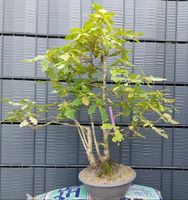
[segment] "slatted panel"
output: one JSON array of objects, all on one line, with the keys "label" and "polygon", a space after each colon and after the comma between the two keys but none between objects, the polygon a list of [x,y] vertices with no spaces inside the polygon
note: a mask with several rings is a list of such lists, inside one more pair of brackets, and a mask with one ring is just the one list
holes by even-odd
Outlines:
[{"label": "slatted panel", "polygon": [[188,181],[187,183],[188,177],[188,173],[185,171],[174,171],[173,174],[174,180],[172,195],[173,193],[173,198],[176,199],[187,200],[187,193],[185,191],[187,190],[188,186]]},{"label": "slatted panel", "polygon": [[0,198],[10,200],[17,199],[21,200],[26,199],[26,193],[32,193],[32,182],[33,174],[32,169],[22,169],[18,168],[10,169],[12,168],[7,168],[5,169],[1,169],[1,193]]},{"label": "slatted panel", "polygon": [[46,172],[46,186],[47,184],[46,191],[52,190],[50,189],[55,189],[68,186],[72,186],[76,184],[77,178],[77,170],[75,169],[63,169],[57,168],[59,169],[47,169]]},{"label": "slatted panel", "polygon": [[4,37],[4,49],[3,62],[4,60],[3,67],[3,75],[5,76],[16,77],[21,75],[22,76],[29,77],[33,77],[35,76],[34,72],[35,68],[34,67],[34,63],[25,63],[20,61],[24,61],[22,60],[27,59],[31,58],[35,56],[35,38],[19,37],[10,37],[6,36],[8,37]]},{"label": "slatted panel", "polygon": [[[115,19],[115,26],[120,27],[124,26],[128,29],[133,29],[143,32],[142,41],[138,44],[128,43],[129,49],[134,49],[135,53],[131,55],[132,61],[137,67],[133,72],[139,72],[143,71],[147,74],[168,78],[168,86],[156,86],[155,89],[169,89],[169,96],[177,99],[175,104],[179,112],[175,113],[175,117],[180,121],[182,128],[169,127],[165,129],[169,134],[169,140],[162,139],[149,130],[145,131],[147,138],[143,140],[137,139],[133,141],[128,140],[117,148],[115,144],[111,145],[112,158],[125,164],[137,166],[137,175],[136,183],[152,186],[162,191],[165,200],[187,200],[185,192],[188,188],[187,182],[188,170],[180,170],[183,167],[188,169],[188,164],[186,159],[187,151],[187,128],[188,123],[187,86],[183,86],[188,80],[187,56],[188,52],[187,38],[188,26],[188,2],[184,1],[138,0],[133,1],[125,0],[97,0],[94,2],[102,4],[106,8],[117,13]],[[31,58],[36,55],[41,55],[49,48],[66,44],[65,40],[54,35],[66,35],[71,27],[80,27],[91,12],[91,6],[92,0],[63,0],[24,0],[0,0],[0,33],[4,32],[10,35],[0,35],[0,75],[9,80],[1,80],[0,84],[2,97],[18,100],[22,97],[35,100],[40,103],[51,102],[58,99],[54,94],[50,93],[51,89],[50,85],[41,84],[36,86],[33,78],[47,78],[41,71],[39,64],[22,63],[20,60]],[[42,193],[60,187],[78,184],[77,176],[80,166],[87,164],[85,153],[77,134],[73,128],[54,126],[34,132],[26,128],[20,129],[18,125],[2,125],[0,137],[1,150],[0,159],[2,165],[7,166],[0,169],[0,177],[1,181],[0,194],[1,199],[15,199],[15,194],[17,199],[25,199],[26,193],[35,194]],[[81,122],[88,122],[87,111],[83,108],[79,115]],[[3,104],[2,112],[3,116],[11,109]],[[126,124],[130,119],[121,118],[118,122]],[[35,168],[19,168],[19,165],[30,166],[35,166]],[[95,120],[100,122],[99,115],[95,115]],[[101,132],[99,128],[96,133],[101,137]],[[50,110],[48,116],[53,114],[55,110]],[[11,168],[11,166],[16,164],[17,168]],[[25,36],[24,33],[28,33],[30,37]],[[159,169],[162,167],[168,167],[168,169]],[[76,168],[63,168],[72,166]],[[153,119],[154,115],[148,114]],[[25,81],[28,77],[31,81]],[[53,35],[53,38],[47,37]],[[11,80],[16,78],[20,80]]]},{"label": "slatted panel", "polygon": [[135,1],[136,3],[135,7],[136,9],[135,30],[139,32],[141,32],[140,31],[144,33],[142,37],[143,38],[148,38],[156,40],[164,40],[165,30],[165,1],[153,0],[145,0],[143,4],[143,1],[137,0],[139,1]]}]

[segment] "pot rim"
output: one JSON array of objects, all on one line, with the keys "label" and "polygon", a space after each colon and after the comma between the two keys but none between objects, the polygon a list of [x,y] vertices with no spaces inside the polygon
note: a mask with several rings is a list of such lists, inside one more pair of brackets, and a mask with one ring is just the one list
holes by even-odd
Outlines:
[{"label": "pot rim", "polygon": [[105,188],[116,187],[122,186],[130,183],[136,178],[136,171],[130,167],[129,166],[125,166],[131,169],[133,173],[133,174],[132,178],[127,181],[114,184],[95,184],[89,183],[81,178],[81,174],[80,176],[81,173],[85,168],[84,169],[80,171],[79,176],[79,180],[84,184],[88,186],[97,187],[101,187]]}]

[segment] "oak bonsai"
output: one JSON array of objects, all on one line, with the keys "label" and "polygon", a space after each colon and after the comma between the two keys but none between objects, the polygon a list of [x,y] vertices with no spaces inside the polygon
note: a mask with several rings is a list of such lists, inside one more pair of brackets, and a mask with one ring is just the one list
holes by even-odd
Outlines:
[{"label": "oak bonsai", "polygon": [[[118,144],[127,139],[136,137],[145,138],[144,133],[141,132],[141,128],[149,128],[159,135],[167,139],[168,135],[164,130],[156,126],[156,122],[147,117],[147,113],[151,112],[158,115],[158,121],[162,121],[173,124],[178,124],[171,116],[174,100],[167,98],[164,91],[155,90],[151,89],[154,82],[165,81],[165,79],[133,73],[134,65],[130,62],[129,55],[130,51],[125,46],[126,42],[132,41],[137,42],[140,34],[130,30],[125,30],[121,28],[117,28],[113,26],[113,19],[114,14],[105,10],[99,5],[93,3],[94,14],[90,14],[88,19],[84,24],[82,28],[72,28],[70,33],[65,39],[70,42],[63,46],[53,48],[47,51],[44,55],[40,55],[26,62],[40,62],[42,71],[47,75],[51,84],[54,93],[59,97],[59,101],[44,105],[40,105],[36,102],[25,99],[15,102],[5,99],[4,102],[13,105],[15,108],[7,114],[5,121],[12,122],[20,122],[20,127],[28,126],[34,129],[40,128],[52,124],[61,124],[76,127],[86,153],[89,164],[93,169],[98,169],[98,176],[111,176],[114,172],[113,164],[110,157],[109,144],[110,139],[111,141]],[[94,117],[95,113],[99,113],[101,120],[101,126],[103,141],[98,141],[98,133],[96,129]],[[77,119],[77,114],[83,107],[87,109],[88,119],[88,125],[84,125]],[[116,117],[130,117],[130,122],[123,127],[116,125]],[[57,115],[43,119],[43,113],[47,113],[51,107],[57,110]],[[118,112],[114,110],[120,108]]]}]

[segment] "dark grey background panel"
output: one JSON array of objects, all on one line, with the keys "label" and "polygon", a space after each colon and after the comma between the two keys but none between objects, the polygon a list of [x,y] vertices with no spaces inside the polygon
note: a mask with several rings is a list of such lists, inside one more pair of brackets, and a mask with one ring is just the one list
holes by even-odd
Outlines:
[{"label": "dark grey background panel", "polygon": [[[10,80],[4,80],[3,83],[3,89],[2,93],[3,93],[2,97],[10,99],[14,101],[17,101],[23,98],[27,99],[31,99],[29,100],[34,101],[34,82],[26,81],[13,80],[9,81]],[[14,108],[9,106],[11,105],[3,104],[3,118],[5,117],[7,112]]]},{"label": "dark grey background panel", "polygon": [[146,137],[147,138],[143,140],[141,139],[136,139],[132,141],[132,149],[131,153],[132,159],[132,165],[147,166],[160,166],[161,164],[161,147],[162,149],[161,142],[161,138],[150,130],[142,130],[140,131],[145,133],[144,134]]},{"label": "dark grey background panel", "polygon": [[162,138],[161,137],[162,142],[161,146],[162,144],[161,159],[161,165],[164,166],[171,166],[173,161],[173,157],[174,155],[172,154],[173,150],[173,144],[174,146],[173,139],[174,133],[172,128],[165,128],[167,129],[163,129],[168,133],[168,139]]},{"label": "dark grey background panel", "polygon": [[168,43],[167,42],[165,49],[165,63],[164,67],[165,77],[168,81],[170,81],[174,82],[175,80],[174,81],[175,65],[175,60],[174,58],[176,54],[175,49],[176,48],[174,44]]},{"label": "dark grey background panel", "polygon": [[160,190],[161,186],[161,180],[160,182],[161,175],[161,171],[159,170],[143,169],[145,170],[139,169],[137,171],[136,169],[137,177],[135,181],[135,183],[140,184],[142,184],[146,186],[153,187],[159,190]]},{"label": "dark grey background panel", "polygon": [[46,172],[44,168],[35,168],[33,171],[33,181],[34,179],[33,183],[34,183],[33,193],[30,193],[34,196],[38,195],[36,194],[41,194],[45,192],[45,172]]},{"label": "dark grey background panel", "polygon": [[69,186],[73,186],[77,184],[77,169],[73,169],[69,168],[59,169],[61,168],[56,169],[50,168],[52,169],[46,169],[46,186],[45,190],[47,191],[55,189]]},{"label": "dark grey background panel", "polygon": [[66,1],[56,0],[54,1],[50,0],[49,3],[49,33],[52,34],[66,34],[68,33],[70,28],[73,27],[80,27],[80,13],[81,15],[80,7],[81,9],[80,1],[74,0],[69,0],[71,1],[65,0]]},{"label": "dark grey background panel", "polygon": [[1,164],[10,165],[8,164],[15,165],[21,165],[19,164],[25,165],[29,165],[33,164],[33,152],[34,148],[33,144],[34,144],[33,138],[34,138],[33,132],[31,129],[27,128],[22,128],[24,129],[19,128],[19,125],[3,125],[2,128],[2,143],[1,160]]},{"label": "dark grey background panel", "polygon": [[33,157],[33,164],[38,165],[45,165],[46,159],[46,129],[44,128],[41,129],[34,132],[35,136],[34,138]]},{"label": "dark grey background panel", "polygon": [[174,199],[188,200],[187,199],[187,191],[186,193],[188,186],[188,172],[183,170],[181,171],[174,171],[173,174],[173,181],[172,194]]},{"label": "dark grey background panel", "polygon": [[167,27],[166,38],[167,40],[171,40],[171,41],[176,39],[176,27],[177,29],[176,25],[177,7],[177,2],[175,1],[169,1],[167,7],[167,17],[166,21],[167,21],[166,27],[167,25],[166,29]]},{"label": "dark grey background panel", "polygon": [[126,141],[122,142],[120,147],[121,151],[121,157],[120,159],[121,163],[125,164],[126,165],[131,165],[132,159],[132,157],[130,153],[131,151],[132,146],[131,141],[132,140],[127,140],[129,139],[125,140]]},{"label": "dark grey background panel", "polygon": [[3,2],[5,2],[4,19],[4,31],[9,32],[31,32],[35,33],[36,31],[36,15],[37,17],[36,9],[36,5],[37,1],[35,0],[32,1],[28,0],[17,0],[15,1],[7,0]]},{"label": "dark grey background panel", "polygon": [[78,133],[76,128],[65,126],[49,126],[47,129],[47,153],[46,151],[47,158],[46,162],[47,164],[56,165],[60,165],[65,164],[63,165],[77,164],[78,150]]},{"label": "dark grey background panel", "polygon": [[124,25],[126,29],[130,29],[133,30],[134,28],[134,18],[135,20],[134,13],[134,7],[135,9],[134,4],[135,1],[133,1],[125,0],[124,3],[125,1],[124,10],[125,10],[124,13]]},{"label": "dark grey background panel", "polygon": [[[35,47],[36,51],[35,55],[44,55],[48,49],[48,44],[49,40],[45,38],[36,38],[36,45]],[[35,63],[35,76],[38,77],[44,77],[42,78],[46,77],[45,73],[43,72],[42,71],[41,67],[40,62],[36,62],[38,63]],[[37,45],[37,49],[36,47]]]},{"label": "dark grey background panel", "polygon": [[[71,27],[79,27],[87,18],[87,14],[90,13],[92,1],[80,0],[63,1],[57,0],[53,1],[51,0],[47,1],[37,0],[32,1],[28,0],[19,0],[15,1],[7,0],[5,2],[5,9],[3,12],[3,7],[4,5],[3,0],[1,0],[1,15],[4,16],[4,31],[9,32],[23,32],[47,34],[67,34]],[[137,31],[145,33],[141,38],[157,40],[165,40],[165,29],[167,26],[167,40],[175,40],[176,20],[176,10],[178,15],[178,24],[177,29],[179,33],[178,40],[186,40],[187,24],[186,19],[187,15],[186,10],[187,6],[187,2],[183,2],[169,1],[169,2],[158,0],[145,0],[144,2],[139,0],[135,1],[124,0],[113,1],[99,0],[95,2],[102,4],[108,10],[117,12],[114,18],[116,27],[121,27],[124,23],[128,29],[134,29]],[[1,25],[3,22],[3,18],[1,18]]]},{"label": "dark grey background panel", "polygon": [[161,77],[165,76],[164,75],[164,50],[165,46],[164,43],[140,43],[135,45],[134,62],[135,67],[134,72],[137,73],[143,73],[143,72],[147,75],[151,75]]},{"label": "dark grey background panel", "polygon": [[3,12],[4,8],[4,4],[3,0],[0,0],[0,31],[4,30],[3,29],[3,21],[4,13]]},{"label": "dark grey background panel", "polygon": [[176,73],[176,81],[179,82],[187,82],[188,78],[187,79],[188,75],[188,69],[187,65],[188,61],[188,44],[177,44],[176,55],[176,64],[177,68]]},{"label": "dark grey background panel", "polygon": [[48,20],[49,14],[48,16],[49,9],[48,11],[49,7],[48,2],[50,1],[46,0],[37,0],[37,5],[38,5],[36,9],[37,9],[37,22],[38,20],[37,26],[37,30],[36,32],[40,34],[47,34],[48,32]]},{"label": "dark grey background panel", "polygon": [[17,76],[25,76],[34,77],[35,74],[34,73],[35,68],[34,67],[34,63],[24,63],[23,60],[33,58],[35,55],[35,38],[29,37],[10,37],[6,36],[8,37],[4,37],[4,44],[3,63],[3,75],[6,76],[14,77]]},{"label": "dark grey background panel", "polygon": [[143,4],[143,1],[137,0],[139,1],[135,1],[135,9],[136,7],[135,16],[135,30],[138,32],[143,32],[143,36],[140,37],[143,38],[151,39],[164,40],[165,34],[165,9],[166,3],[165,1],[157,0],[145,0]]},{"label": "dark grey background panel", "polygon": [[26,198],[26,194],[32,194],[33,187],[32,183],[33,175],[33,170],[31,169],[13,168],[15,169],[5,168],[3,169],[1,169],[1,194],[0,196],[1,200],[25,200]]},{"label": "dark grey background panel", "polygon": [[[172,198],[172,188],[173,182],[172,184],[173,178],[173,171],[171,170],[161,170],[161,191],[162,195],[165,200],[171,200]],[[178,198],[177,198],[178,200],[180,199]]]},{"label": "dark grey background panel", "polygon": [[188,167],[188,158],[187,160],[188,150],[187,148],[188,144],[188,130],[186,129],[175,129],[174,132],[174,142],[173,146],[174,150],[174,166],[184,167]]},{"label": "dark grey background panel", "polygon": [[175,112],[175,117],[179,122],[181,124],[188,124],[188,100],[187,102],[188,96],[188,87],[184,87],[186,86],[182,87],[176,87],[175,90],[175,96],[176,100],[175,105],[177,109],[177,112]]},{"label": "dark grey background panel", "polygon": [[[1,35],[0,37],[0,55],[2,55],[3,51],[3,39]],[[2,56],[0,56],[0,75],[2,75],[2,71],[3,67],[2,62]]]},{"label": "dark grey background panel", "polygon": [[188,2],[186,1],[180,1],[178,2],[178,6],[177,13],[178,11],[177,26],[177,40],[183,41],[187,41],[188,39],[188,23],[187,19],[188,15],[187,9],[188,11]]},{"label": "dark grey background panel", "polygon": [[[45,77],[44,73],[41,70],[40,63],[34,64],[36,63],[27,63],[22,61],[25,60],[33,58],[37,55],[42,55],[50,48],[52,48],[56,46],[60,46],[64,45],[68,42],[62,39],[54,39],[52,38],[48,39],[44,38],[26,37],[17,36],[9,37],[11,36],[6,36],[3,38],[4,42],[3,61],[3,74],[4,76],[13,77],[30,77],[34,78],[35,76],[40,77]],[[2,46],[2,41],[1,44]]]}]

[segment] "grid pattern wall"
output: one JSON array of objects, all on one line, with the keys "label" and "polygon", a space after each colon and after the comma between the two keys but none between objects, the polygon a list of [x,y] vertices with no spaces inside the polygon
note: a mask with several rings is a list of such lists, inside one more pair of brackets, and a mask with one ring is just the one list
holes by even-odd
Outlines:
[{"label": "grid pattern wall", "polygon": [[[154,86],[160,89],[168,89],[170,96],[177,99],[175,105],[179,111],[173,115],[181,124],[174,126],[159,124],[169,132],[169,140],[164,140],[149,131],[145,131],[147,138],[143,140],[137,140],[127,141],[117,148],[112,145],[112,156],[114,160],[133,166],[137,172],[136,183],[151,186],[161,190],[165,200],[187,200],[188,180],[188,76],[188,1],[148,0],[96,0],[95,2],[104,5],[106,9],[116,12],[115,23],[116,27],[123,27],[144,33],[139,44],[129,42],[128,47],[135,51],[131,55],[132,61],[137,67],[136,72],[143,71],[147,74],[168,78],[168,82]],[[0,97],[16,100],[23,98],[29,98],[41,103],[54,101],[56,97],[50,93],[51,89],[49,84],[36,84],[35,80],[46,80],[45,76],[40,70],[38,64],[28,64],[20,62],[20,60],[27,59],[43,53],[48,49],[55,46],[65,44],[64,38],[71,27],[81,27],[91,10],[92,0],[0,0]],[[77,176],[80,169],[84,167],[87,163],[84,151],[78,137],[73,128],[53,125],[35,132],[27,128],[20,129],[17,124],[1,124],[0,129],[0,199],[20,200],[26,198],[26,193],[34,195],[60,187],[78,184]],[[79,115],[80,119],[83,123],[87,122],[86,112],[83,108]],[[1,103],[0,116],[4,117],[9,108]],[[119,119],[119,124],[126,125],[129,119]],[[50,114],[55,111],[50,110]],[[95,119],[99,119],[96,114]]]}]

